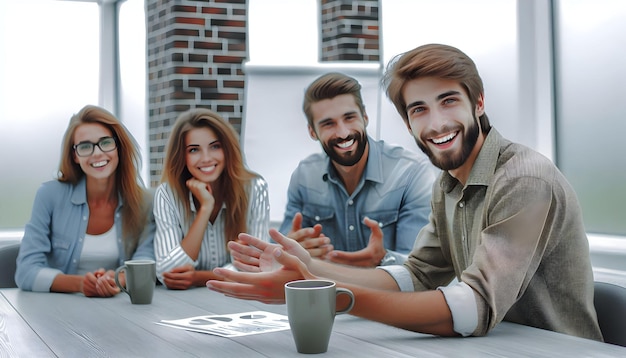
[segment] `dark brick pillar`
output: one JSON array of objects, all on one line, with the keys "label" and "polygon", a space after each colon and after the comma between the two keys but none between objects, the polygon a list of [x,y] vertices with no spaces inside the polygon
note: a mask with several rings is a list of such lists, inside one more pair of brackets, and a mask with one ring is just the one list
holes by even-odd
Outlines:
[{"label": "dark brick pillar", "polygon": [[232,124],[240,132],[243,112],[244,78],[241,66],[248,56],[246,39],[247,31],[247,7],[246,0],[145,0],[146,7],[147,43],[149,140],[150,152],[150,186],[156,186],[160,180],[165,150],[171,127],[179,113],[188,109],[198,107],[208,108],[218,113]]},{"label": "dark brick pillar", "polygon": [[379,26],[379,0],[321,0],[321,61],[380,61]]}]

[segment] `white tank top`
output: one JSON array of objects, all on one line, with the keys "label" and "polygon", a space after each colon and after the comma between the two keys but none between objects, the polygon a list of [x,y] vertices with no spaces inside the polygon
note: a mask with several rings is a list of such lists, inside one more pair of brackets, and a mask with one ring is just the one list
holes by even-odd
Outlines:
[{"label": "white tank top", "polygon": [[78,267],[78,274],[83,275],[88,272],[92,272],[100,268],[103,268],[107,270],[115,270],[118,265],[118,258],[119,254],[116,235],[115,224],[106,232],[99,235],[92,235],[86,233]]}]

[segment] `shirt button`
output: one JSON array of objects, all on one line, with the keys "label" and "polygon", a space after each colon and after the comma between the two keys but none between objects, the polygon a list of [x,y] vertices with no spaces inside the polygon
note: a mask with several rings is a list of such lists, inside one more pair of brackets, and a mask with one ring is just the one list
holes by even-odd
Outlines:
[{"label": "shirt button", "polygon": [[82,220],[83,218],[83,221],[87,220],[87,216],[83,216]]},{"label": "shirt button", "polygon": [[459,205],[460,208],[463,208],[464,206],[464,202],[460,202]]},{"label": "shirt button", "polygon": [[378,226],[382,228],[383,227],[383,223],[381,221],[380,223],[379,221]]},{"label": "shirt button", "polygon": [[353,205],[354,203],[352,199],[351,198],[348,202],[348,205]]},{"label": "shirt button", "polygon": [[320,217],[319,216],[315,216],[315,220],[318,221],[320,220]]},{"label": "shirt button", "polygon": [[350,231],[354,231],[354,226],[352,225],[350,225],[349,228]]}]

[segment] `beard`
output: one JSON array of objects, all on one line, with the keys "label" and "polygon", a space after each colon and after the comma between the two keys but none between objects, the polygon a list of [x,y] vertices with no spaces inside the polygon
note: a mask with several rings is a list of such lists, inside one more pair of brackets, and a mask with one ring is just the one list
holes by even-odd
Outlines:
[{"label": "beard", "polygon": [[[342,166],[352,166],[359,162],[363,155],[367,144],[366,132],[355,132],[347,137],[340,139],[335,139],[331,140],[326,143],[322,143],[322,147],[325,153],[329,156],[331,160]],[[357,147],[355,151],[344,152],[340,153],[336,151],[335,146],[339,143],[344,142],[353,140],[357,143]]]},{"label": "beard", "polygon": [[480,131],[477,118],[474,114],[474,120],[467,129],[468,130],[462,132],[463,138],[463,142],[461,150],[446,156],[436,156],[424,143],[427,141],[423,138],[423,142],[414,137],[414,139],[418,146],[429,158],[433,165],[434,165],[440,169],[445,171],[457,169],[466,162],[467,159],[470,155],[477,141]]}]

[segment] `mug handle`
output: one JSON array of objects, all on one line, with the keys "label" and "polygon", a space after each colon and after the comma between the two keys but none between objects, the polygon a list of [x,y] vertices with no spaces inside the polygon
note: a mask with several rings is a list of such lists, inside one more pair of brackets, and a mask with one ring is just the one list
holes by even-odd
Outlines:
[{"label": "mug handle", "polygon": [[122,265],[115,270],[115,274],[114,277],[116,285],[124,292],[130,296],[130,292],[124,287],[120,284],[118,276],[121,271],[125,271],[127,270],[127,266],[126,265]]},{"label": "mug handle", "polygon": [[348,306],[345,309],[337,311],[336,312],[337,315],[347,313],[353,308],[355,299],[354,300],[354,295],[352,291],[348,289],[344,288],[338,288],[340,287],[336,288],[336,296],[338,296],[342,294],[347,294],[350,298],[350,302]]}]

